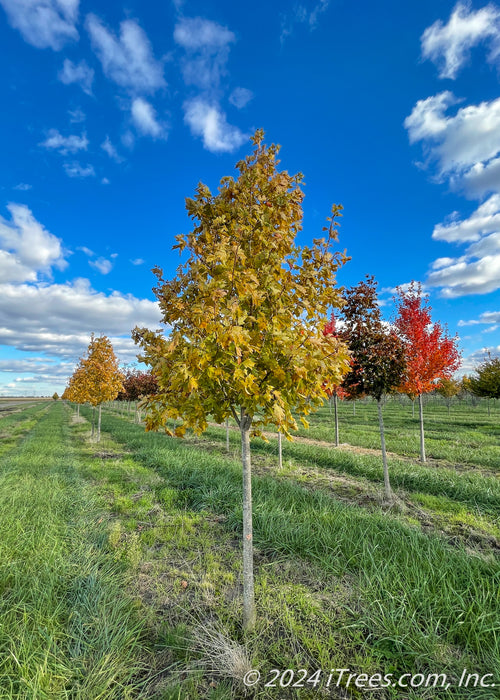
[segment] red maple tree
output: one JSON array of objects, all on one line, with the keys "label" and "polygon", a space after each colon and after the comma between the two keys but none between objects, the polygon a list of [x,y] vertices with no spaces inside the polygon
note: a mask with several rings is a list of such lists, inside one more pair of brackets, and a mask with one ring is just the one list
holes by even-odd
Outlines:
[{"label": "red maple tree", "polygon": [[395,298],[398,314],[394,323],[404,345],[407,367],[405,380],[399,389],[413,399],[418,397],[420,413],[420,460],[426,462],[423,422],[423,412],[422,395],[436,389],[441,379],[450,379],[461,363],[461,356],[457,347],[458,337],[449,337],[446,330],[437,322],[432,323],[430,303],[423,296],[421,284],[414,281],[407,288],[397,287],[397,294]]}]

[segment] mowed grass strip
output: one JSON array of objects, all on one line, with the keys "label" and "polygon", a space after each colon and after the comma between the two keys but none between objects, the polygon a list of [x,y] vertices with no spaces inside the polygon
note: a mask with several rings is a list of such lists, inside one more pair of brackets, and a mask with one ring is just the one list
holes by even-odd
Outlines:
[{"label": "mowed grass strip", "polygon": [[72,698],[86,700],[101,698],[125,698],[133,696],[131,679],[139,670],[140,627],[131,600],[123,595],[124,569],[108,551],[106,530],[93,491],[78,474],[78,457],[68,439],[67,410],[60,403],[53,405],[16,449],[0,461],[0,698]]},{"label": "mowed grass strip", "polygon": [[[485,400],[473,406],[455,398],[449,414],[445,405],[434,397],[424,397],[424,424],[427,458],[444,460],[453,465],[476,465],[492,471],[500,471],[500,409],[497,401],[489,416]],[[417,405],[413,416],[410,401],[401,401],[401,397],[388,397],[384,407],[387,450],[418,459],[419,455],[419,422]],[[340,442],[372,449],[379,449],[380,441],[376,403],[369,399],[356,402],[355,410],[351,401],[338,401]],[[334,422],[329,406],[325,405],[309,417],[310,429],[305,429],[300,424],[296,435],[333,442],[334,438]]]},{"label": "mowed grass strip", "polygon": [[[498,614],[500,599],[500,563],[469,555],[465,549],[448,546],[440,537],[424,534],[380,512],[369,512],[339,503],[322,493],[312,493],[295,484],[277,481],[271,477],[256,477],[254,481],[254,539],[256,547],[269,557],[284,555],[311,563],[327,575],[351,580],[354,593],[351,597],[349,621],[336,630],[352,641],[370,658],[376,656],[381,664],[401,672],[447,672],[458,678],[464,665],[479,672],[494,673],[500,683],[500,622]],[[133,453],[134,457],[157,471],[169,486],[178,492],[189,509],[224,515],[226,528],[241,533],[241,467],[237,461],[211,454],[158,434],[144,433],[143,428],[105,414],[102,427]],[[491,697],[491,691],[476,691],[476,697]],[[437,690],[433,697],[460,697],[460,692],[440,696]]]},{"label": "mowed grass strip", "polygon": [[45,403],[23,407],[21,406],[14,411],[6,414],[0,415],[0,455],[4,454],[18,443],[21,437],[35,426],[38,421],[51,404]]}]

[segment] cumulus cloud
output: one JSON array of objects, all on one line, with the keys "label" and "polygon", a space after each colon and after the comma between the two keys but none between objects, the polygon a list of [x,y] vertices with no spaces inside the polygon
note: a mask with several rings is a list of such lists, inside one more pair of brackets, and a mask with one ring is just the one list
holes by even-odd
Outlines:
[{"label": "cumulus cloud", "polygon": [[80,150],[87,150],[88,144],[89,143],[85,133],[80,136],[74,135],[64,136],[56,129],[51,129],[48,133],[47,139],[39,144],[39,145],[45,148],[58,151],[61,155],[73,154]]},{"label": "cumulus cloud", "polygon": [[61,50],[68,42],[78,40],[79,36],[76,26],[78,16],[79,0],[0,0],[0,4],[5,10],[10,24],[21,33],[25,41],[38,48],[51,48],[56,51]]},{"label": "cumulus cloud", "polygon": [[461,320],[458,322],[458,326],[463,327],[463,326],[483,324],[491,325],[491,324],[495,325],[500,324],[500,311],[495,312],[484,312],[480,315],[478,319],[470,320],[467,321]]},{"label": "cumulus cloud", "polygon": [[430,273],[426,281],[428,286],[441,287],[441,295],[446,298],[454,298],[474,294],[485,294],[500,288],[500,253],[495,255],[487,255],[478,260],[467,261],[462,258],[440,269]]},{"label": "cumulus cloud", "polygon": [[150,103],[142,98],[137,98],[132,101],[131,111],[132,121],[139,132],[143,135],[150,136],[154,138],[166,138],[167,134],[166,125],[158,121],[155,109]]},{"label": "cumulus cloud", "polygon": [[86,22],[86,27],[89,33],[92,46],[102,65],[104,73],[109,79],[124,88],[141,93],[152,93],[166,85],[163,73],[163,63],[154,58],[152,47],[146,34],[135,20],[124,20],[120,25],[120,33],[117,37],[106,27],[96,15],[88,14]]},{"label": "cumulus cloud", "polygon": [[137,266],[141,265],[145,263],[145,260],[141,258],[136,258],[129,261],[134,265]]},{"label": "cumulus cloud", "polygon": [[412,112],[405,121],[411,144],[422,140],[430,158],[437,161],[440,174],[463,175],[478,163],[483,163],[496,156],[500,149],[500,99],[460,108],[455,115],[446,116],[445,111],[458,101],[451,92],[446,91],[435,96],[418,101]]},{"label": "cumulus cloud", "polygon": [[463,242],[476,241],[485,235],[500,230],[500,194],[495,194],[482,204],[473,212],[469,218],[461,220],[457,212],[453,213],[446,222],[435,226],[432,236],[435,240],[440,240],[450,242]]},{"label": "cumulus cloud", "polygon": [[89,265],[100,272],[101,274],[105,275],[109,273],[112,269],[113,265],[111,261],[102,257],[100,257],[94,261],[89,261]]},{"label": "cumulus cloud", "polygon": [[37,221],[28,207],[17,204],[9,204],[7,208],[12,216],[10,221],[0,217],[0,261],[1,279],[9,282],[36,281],[39,272],[49,274],[52,266],[62,270],[67,265],[64,256],[61,240],[49,232]]},{"label": "cumulus cloud", "polygon": [[25,351],[57,357],[73,357],[83,352],[87,346],[91,332],[102,333],[116,339],[117,347],[126,349],[129,355],[135,351],[129,332],[136,325],[154,328],[159,327],[160,313],[158,303],[115,292],[108,295],[93,290],[88,280],[78,280],[73,283],[45,285],[21,284],[0,284],[0,343]]},{"label": "cumulus cloud", "polygon": [[73,162],[69,163],[65,163],[64,168],[68,176],[74,178],[82,178],[93,177],[96,175],[94,167],[90,164],[83,166],[77,162]]},{"label": "cumulus cloud", "polygon": [[483,203],[466,219],[460,219],[456,212],[444,223],[436,226],[433,233],[433,239],[461,244],[470,243],[461,257],[442,257],[433,262],[431,266],[432,270],[427,279],[428,286],[442,287],[442,295],[449,298],[472,294],[484,294],[500,288],[500,195],[496,194]]},{"label": "cumulus cloud", "polygon": [[14,188],[12,189],[19,191],[28,191],[32,189],[32,185],[31,184],[23,183],[19,183],[18,185],[14,186]]},{"label": "cumulus cloud", "polygon": [[481,42],[489,41],[491,45],[489,61],[497,61],[500,36],[500,13],[496,5],[490,4],[476,11],[471,10],[469,4],[459,2],[454,9],[446,25],[439,20],[425,30],[421,38],[422,58],[431,60],[439,69],[439,77],[454,79],[462,66],[468,61],[471,49]]},{"label": "cumulus cloud", "polygon": [[246,88],[240,87],[236,87],[232,92],[229,97],[229,102],[239,109],[243,108],[252,100],[254,95],[251,91]]},{"label": "cumulus cloud", "polygon": [[185,114],[184,118],[194,136],[202,137],[204,146],[207,150],[214,152],[230,152],[235,150],[247,139],[247,135],[243,134],[240,129],[227,123],[226,116],[217,105],[211,104],[202,98],[196,98],[185,102],[184,107]]},{"label": "cumulus cloud", "polygon": [[64,84],[68,85],[75,83],[79,85],[86,94],[92,95],[92,85],[94,77],[94,70],[89,67],[85,60],[80,61],[78,64],[73,63],[70,59],[65,59],[61,70],[58,75],[59,80]]}]

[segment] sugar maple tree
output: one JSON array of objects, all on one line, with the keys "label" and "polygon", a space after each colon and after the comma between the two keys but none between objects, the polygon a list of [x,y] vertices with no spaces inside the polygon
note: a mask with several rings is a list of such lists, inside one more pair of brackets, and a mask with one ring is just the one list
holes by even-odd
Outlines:
[{"label": "sugar maple tree", "polygon": [[394,391],[401,383],[405,375],[406,365],[402,343],[396,334],[383,323],[379,306],[377,302],[377,284],[373,276],[367,276],[366,281],[362,281],[344,292],[345,304],[342,309],[343,326],[339,336],[346,342],[351,353],[351,365],[350,370],[343,380],[342,385],[349,399],[355,399],[371,395],[377,403],[384,474],[385,497],[389,502],[392,498],[386,452],[384,427],[382,409],[382,399],[385,394]]},{"label": "sugar maple tree", "polygon": [[346,346],[337,339],[321,332],[331,309],[342,302],[335,284],[335,273],[346,257],[330,250],[336,238],[336,219],[342,207],[334,206],[323,238],[314,239],[312,247],[297,247],[294,239],[302,227],[302,175],[277,171],[279,146],[263,144],[264,131],[258,130],[252,139],[255,151],[237,164],[238,178],[223,177],[216,195],[200,182],[194,198],[186,198],[186,209],[196,225],[190,234],[177,236],[177,249],[189,257],[172,280],[165,280],[161,268],[154,269],[159,284],[154,288],[165,324],[170,326],[169,336],[136,327],[132,336],[142,347],[141,360],[151,367],[158,379],[159,393],[147,400],[146,428],[165,428],[168,417],[182,420],[174,433],[182,437],[187,427],[199,434],[207,428],[210,416],[220,423],[231,415],[241,430],[243,482],[243,627],[250,631],[255,621],[253,570],[250,433],[259,433],[263,425],[274,424],[286,437],[296,425],[292,410],[304,417],[326,397],[326,389],[339,383],[348,366]]},{"label": "sugar maple tree", "polygon": [[413,399],[418,397],[419,403],[420,433],[420,461],[426,462],[422,395],[437,388],[439,380],[450,379],[461,363],[460,354],[457,347],[458,339],[449,337],[440,324],[431,320],[431,308],[427,300],[423,297],[421,284],[413,281],[406,290],[398,286],[396,295],[397,315],[394,324],[404,344],[407,367],[406,377],[399,389]]},{"label": "sugar maple tree", "polygon": [[[101,416],[102,402],[114,400],[122,388],[122,374],[119,369],[117,360],[110,340],[105,336],[96,337],[92,333],[86,356],[80,359],[78,366],[70,379],[66,392],[67,398],[78,403],[90,403],[94,408],[98,406],[98,419],[96,440],[100,442]],[[94,419],[92,425],[92,436],[94,433]]]}]

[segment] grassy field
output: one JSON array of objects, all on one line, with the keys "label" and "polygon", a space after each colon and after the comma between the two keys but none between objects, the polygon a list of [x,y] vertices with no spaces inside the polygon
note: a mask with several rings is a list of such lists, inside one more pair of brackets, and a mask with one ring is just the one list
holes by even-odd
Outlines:
[{"label": "grassy field", "polygon": [[[418,429],[409,405],[389,404],[384,408],[391,454],[389,463],[396,499],[393,507],[384,506],[375,414],[371,404],[341,405],[341,440],[352,445],[331,449],[332,420],[327,406],[315,416],[306,437],[284,445],[283,468],[278,471],[275,439],[253,441],[255,554],[258,621],[255,633],[245,637],[241,631],[241,474],[238,432],[231,431],[230,452],[226,454],[224,429],[212,426],[204,437],[181,441],[148,432],[111,408],[103,413],[103,439],[99,445],[89,441],[90,410],[83,407],[80,421],[59,401],[27,408],[0,419],[3,440],[0,461],[0,698],[160,698],[164,699],[225,698],[499,698],[500,681],[500,521],[500,412],[463,407],[455,428],[445,406],[426,406],[430,464],[417,463]],[[359,674],[418,674],[419,687],[362,688],[335,672],[329,688],[325,687],[331,668]],[[265,687],[273,669],[300,671],[325,671],[299,687]],[[498,687],[457,687],[464,668],[468,673],[493,674]],[[259,669],[263,679],[250,690],[240,680],[248,669]],[[424,686],[426,674],[447,674],[448,687]]]}]

